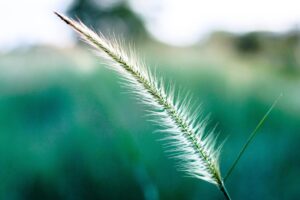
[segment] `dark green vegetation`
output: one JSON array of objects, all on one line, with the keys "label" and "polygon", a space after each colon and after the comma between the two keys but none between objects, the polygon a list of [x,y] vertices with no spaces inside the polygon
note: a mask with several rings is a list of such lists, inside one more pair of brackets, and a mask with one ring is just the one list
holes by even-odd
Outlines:
[{"label": "dark green vegetation", "polygon": [[131,8],[127,0],[100,1],[90,0],[74,0],[68,10],[68,15],[74,17],[74,18],[78,17],[90,27],[103,33],[111,34],[112,32],[117,33],[122,33],[122,37],[131,38],[137,41],[137,38],[142,39],[146,39],[147,33],[143,21],[140,16],[135,13]]},{"label": "dark green vegetation", "polygon": [[[0,199],[148,199],[221,199],[222,196],[213,185],[194,179],[182,177],[181,173],[176,171],[173,160],[168,159],[159,140],[161,136],[152,132],[154,128],[145,116],[144,108],[135,101],[120,85],[117,76],[105,69],[94,57],[82,50],[55,51],[48,49],[36,49],[29,52],[18,52],[0,56]],[[298,75],[291,76],[260,67],[258,61],[249,59],[245,62],[222,57],[195,49],[176,50],[163,47],[151,46],[142,50],[148,58],[146,62],[158,66],[157,71],[177,85],[189,90],[194,94],[196,102],[202,103],[204,115],[211,113],[211,128],[218,124],[216,131],[220,133],[220,140],[228,138],[224,146],[221,159],[221,170],[224,176],[250,133],[280,93],[284,93],[282,98],[226,183],[233,199],[295,199],[299,198],[300,156],[299,146],[300,136],[300,79]]]}]

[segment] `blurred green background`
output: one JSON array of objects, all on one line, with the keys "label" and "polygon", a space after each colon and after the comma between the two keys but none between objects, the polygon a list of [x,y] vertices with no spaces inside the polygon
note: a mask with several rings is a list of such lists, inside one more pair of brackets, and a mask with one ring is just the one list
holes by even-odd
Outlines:
[{"label": "blurred green background", "polygon": [[[91,53],[86,46],[79,42],[75,47],[61,48],[50,46],[33,46],[25,48],[19,48],[0,54],[0,199],[24,200],[35,199],[65,199],[69,200],[92,199],[143,199],[147,200],[170,199],[223,199],[222,195],[215,186],[200,180],[184,177],[183,173],[176,171],[175,162],[166,156],[162,143],[158,141],[162,136],[152,132],[157,128],[145,117],[144,106],[140,104],[120,86],[118,76],[103,66],[102,61]],[[191,91],[197,103],[202,104],[204,115],[210,115],[210,128],[217,124],[216,133],[220,132],[219,141],[226,140],[221,157],[221,170],[223,175],[227,172],[247,138],[276,98],[282,93],[282,97],[255,139],[226,183],[227,187],[233,199],[299,199],[300,155],[299,147],[300,135],[300,34],[296,29],[284,34],[277,34],[266,32],[254,32],[236,35],[232,33],[219,31],[212,33],[205,42],[186,47],[173,47],[155,41],[147,34],[142,19],[129,8],[126,3],[116,3],[109,7],[94,6],[93,1],[77,1],[72,3],[68,12],[71,16],[77,16],[94,27],[105,32],[113,27],[116,35],[121,35],[127,40],[135,42],[139,53],[150,67],[156,67],[159,74],[180,88]]]}]

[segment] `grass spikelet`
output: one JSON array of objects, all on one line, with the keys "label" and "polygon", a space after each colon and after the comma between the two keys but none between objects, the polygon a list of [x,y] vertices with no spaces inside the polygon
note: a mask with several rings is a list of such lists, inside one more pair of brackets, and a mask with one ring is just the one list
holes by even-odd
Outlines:
[{"label": "grass spikelet", "polygon": [[149,114],[154,116],[155,122],[163,128],[160,131],[165,133],[169,151],[172,157],[176,158],[179,162],[179,170],[184,171],[187,175],[198,178],[216,185],[223,193],[227,199],[230,199],[223,182],[219,168],[219,162],[220,146],[216,147],[216,140],[212,133],[206,134],[205,132],[206,120],[198,121],[199,109],[195,109],[191,112],[189,96],[187,96],[183,102],[174,97],[174,89],[165,89],[161,80],[154,76],[143,63],[138,60],[132,50],[125,50],[116,39],[107,39],[101,34],[97,34],[86,27],[83,23],[72,20],[67,17],[55,12],[56,15],[75,30],[87,43],[94,47],[98,55],[107,61],[109,70],[110,68],[117,72],[136,97],[150,108]]}]

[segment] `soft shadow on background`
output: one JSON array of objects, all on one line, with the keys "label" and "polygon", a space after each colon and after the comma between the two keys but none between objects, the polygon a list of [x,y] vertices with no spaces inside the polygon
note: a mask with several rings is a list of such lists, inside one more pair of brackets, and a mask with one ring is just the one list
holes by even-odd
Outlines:
[{"label": "soft shadow on background", "polygon": [[[49,45],[23,45],[0,52],[0,198],[12,200],[39,199],[138,199],[152,200],[165,199],[223,199],[222,195],[216,187],[203,181],[185,177],[176,170],[174,161],[167,158],[161,143],[161,135],[153,133],[155,127],[145,117],[144,107],[140,104],[120,86],[118,77],[104,67],[101,61],[84,44],[74,37],[76,42],[72,45],[61,46]],[[277,97],[282,93],[282,97],[255,139],[226,183],[233,199],[299,199],[300,155],[299,147],[300,135],[300,35],[297,27],[280,33],[261,31],[234,33],[216,30],[202,40],[191,45],[178,47],[159,42],[153,38],[147,29],[144,18],[132,9],[127,1],[90,1],[78,0],[69,3],[65,12],[70,16],[77,17],[84,22],[107,35],[112,32],[130,42],[134,42],[139,53],[150,67],[156,67],[157,72],[180,88],[191,91],[196,102],[203,105],[203,115],[210,115],[210,128],[216,127],[220,141],[227,139],[222,152],[221,161],[221,171],[225,175],[248,136]],[[63,31],[69,32],[69,27],[65,26]],[[55,17],[49,7],[49,15]]]}]

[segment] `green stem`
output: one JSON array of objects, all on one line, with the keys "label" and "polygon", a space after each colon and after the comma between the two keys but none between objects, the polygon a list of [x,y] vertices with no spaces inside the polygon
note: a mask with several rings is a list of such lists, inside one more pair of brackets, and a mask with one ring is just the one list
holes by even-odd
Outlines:
[{"label": "green stem", "polygon": [[229,176],[230,176],[232,172],[235,168],[241,157],[244,153],[247,148],[256,135],[260,127],[261,127],[268,116],[274,108],[278,102],[279,100],[282,96],[282,94],[281,93],[273,103],[272,105],[267,112],[259,122],[256,127],[250,135],[243,147],[239,153],[237,158],[234,162],[224,178],[224,181],[226,181]]},{"label": "green stem", "polygon": [[227,190],[223,182],[222,185],[220,187],[221,192],[224,194],[226,200],[231,200],[231,199]]}]

